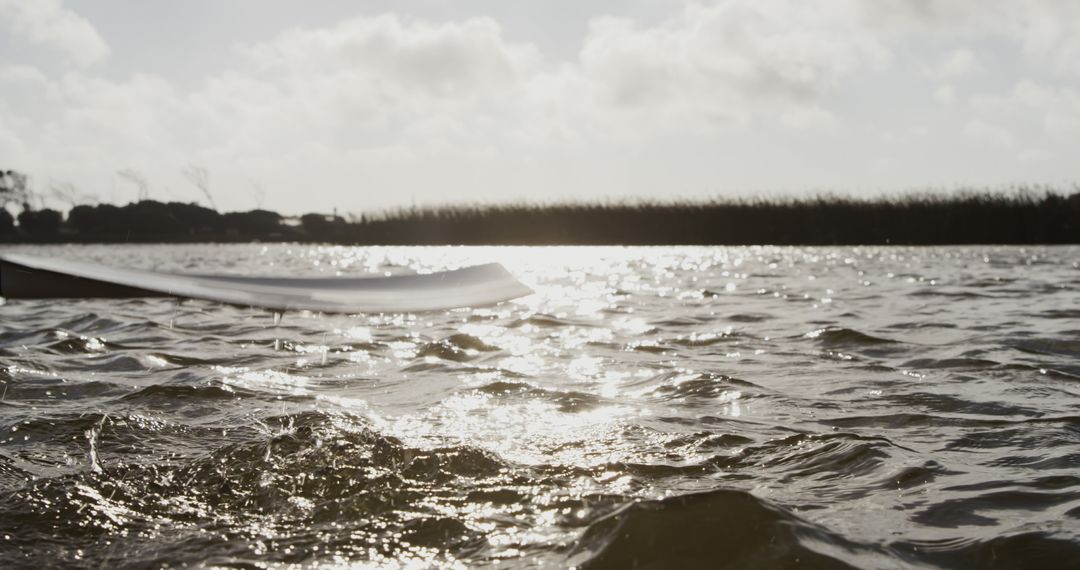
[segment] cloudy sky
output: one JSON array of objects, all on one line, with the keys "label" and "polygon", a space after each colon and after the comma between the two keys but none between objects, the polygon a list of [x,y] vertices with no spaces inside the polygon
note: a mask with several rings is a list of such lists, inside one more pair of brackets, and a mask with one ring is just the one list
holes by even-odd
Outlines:
[{"label": "cloudy sky", "polygon": [[136,198],[137,189],[119,171],[137,172],[146,179],[151,199],[207,202],[182,172],[192,164],[206,169],[211,193],[222,210],[264,207],[290,213],[321,211],[359,212],[415,204],[525,200],[679,198],[832,192],[867,195],[914,189],[1049,183],[1067,189],[1080,180],[1080,6],[1075,0],[726,0],[684,3],[672,0],[557,2],[550,0],[321,0],[189,0],[181,3],[134,0],[0,0],[0,167],[28,171],[39,193],[70,184],[81,193],[121,204]]}]

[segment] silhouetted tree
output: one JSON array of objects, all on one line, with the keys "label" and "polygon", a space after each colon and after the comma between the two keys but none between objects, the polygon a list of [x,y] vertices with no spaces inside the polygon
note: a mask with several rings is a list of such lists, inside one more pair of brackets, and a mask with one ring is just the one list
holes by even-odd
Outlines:
[{"label": "silhouetted tree", "polygon": [[223,216],[213,209],[207,208],[194,203],[169,202],[165,207],[170,216],[178,222],[186,234],[191,235],[220,232],[224,222]]},{"label": "silhouetted tree", "polygon": [[132,234],[140,235],[157,236],[164,238],[171,238],[184,233],[185,227],[170,211],[168,205],[154,200],[144,200],[139,202],[125,205],[120,210],[120,222],[123,228]]},{"label": "silhouetted tree", "polygon": [[60,227],[62,220],[62,216],[60,212],[50,209],[35,210],[25,209],[18,215],[19,228],[24,232],[30,235],[37,236],[42,236],[53,235],[57,233]]},{"label": "silhouetted tree", "polygon": [[[869,199],[827,195],[815,198],[720,200],[708,202],[571,203],[542,205],[456,206],[405,209],[352,219],[351,224],[339,216],[310,213],[301,217],[299,227],[283,221],[281,215],[263,209],[222,214],[198,204],[144,200],[121,207],[109,205],[77,205],[69,212],[66,229],[80,241],[207,241],[221,239],[291,239],[372,244],[776,244],[865,244],[1080,243],[1080,191],[1067,195],[1040,188],[1025,191],[926,193]],[[24,175],[0,171],[0,199],[10,202],[17,193],[26,210],[19,218],[17,236],[56,234],[60,222],[57,212],[29,208]],[[11,215],[0,212],[0,232],[12,228]]]},{"label": "silhouetted tree", "polygon": [[279,233],[282,229],[282,216],[275,212],[264,210],[254,210],[246,212],[231,212],[223,215],[224,224],[227,230],[243,236],[261,237]]},{"label": "silhouetted tree", "polygon": [[14,229],[14,218],[6,208],[0,207],[0,235],[13,233]]},{"label": "silhouetted tree", "polygon": [[321,214],[309,213],[301,216],[301,226],[309,235],[316,235],[325,233],[329,229],[330,225],[326,215]]},{"label": "silhouetted tree", "polygon": [[120,208],[110,204],[101,204],[96,206],[86,205],[80,205],[71,209],[68,214],[67,225],[82,235],[106,235],[119,233],[124,229],[120,224]]},{"label": "silhouetted tree", "polygon": [[301,216],[301,226],[306,234],[311,238],[323,240],[334,240],[343,237],[348,227],[344,219],[338,216],[329,216],[322,214],[310,213]]}]

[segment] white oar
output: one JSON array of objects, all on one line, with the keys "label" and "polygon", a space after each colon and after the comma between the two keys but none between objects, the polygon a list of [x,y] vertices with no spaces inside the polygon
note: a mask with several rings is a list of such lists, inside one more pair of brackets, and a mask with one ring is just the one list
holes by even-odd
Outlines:
[{"label": "white oar", "polygon": [[82,298],[105,297],[117,298],[165,296],[203,299],[238,305],[262,307],[278,310],[300,309],[328,312],[388,312],[432,310],[487,305],[531,294],[532,290],[518,281],[500,265],[495,263],[427,274],[381,277],[289,278],[178,274],[117,268],[60,259],[9,254],[0,256],[0,296],[8,298]]}]

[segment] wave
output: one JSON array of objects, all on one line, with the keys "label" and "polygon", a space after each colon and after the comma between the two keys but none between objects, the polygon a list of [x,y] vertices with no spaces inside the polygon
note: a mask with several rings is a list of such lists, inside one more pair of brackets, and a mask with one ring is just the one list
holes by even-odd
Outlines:
[{"label": "wave", "polygon": [[1035,531],[1019,533],[982,540],[959,538],[906,542],[893,545],[894,550],[901,553],[903,559],[944,568],[984,568],[1007,569],[1042,568],[1080,568],[1080,548],[1075,541],[1046,532]]},{"label": "wave", "polygon": [[560,411],[566,413],[575,413],[597,408],[605,403],[604,399],[592,394],[578,391],[562,391],[546,389],[532,384],[507,381],[490,382],[473,390],[477,393],[494,396],[506,400],[538,400],[553,404]]},{"label": "wave", "polygon": [[655,376],[650,383],[658,384],[650,393],[662,400],[714,399],[724,397],[739,399],[753,395],[743,395],[742,391],[763,392],[763,388],[751,382],[722,374],[706,372],[693,374],[672,372]]},{"label": "wave", "polygon": [[569,562],[586,569],[627,568],[769,568],[848,569],[861,568],[866,561],[891,558],[888,553],[870,546],[859,545],[825,529],[801,519],[790,512],[743,491],[717,490],[708,492],[633,503],[591,524],[574,547]]},{"label": "wave", "polygon": [[[499,307],[408,315],[274,314],[204,302],[87,300],[9,301],[0,310],[0,567],[254,567],[383,566],[964,568],[1080,567],[1080,483],[1079,344],[1069,292],[1076,288],[1077,248],[760,248],[574,250],[596,260],[568,275],[563,251],[550,252],[554,271],[525,269],[543,295]],[[120,245],[80,247],[106,260],[209,270],[314,272],[386,267],[440,268],[472,256],[507,256],[504,250],[333,248],[284,245],[137,248]],[[714,288],[737,266],[741,285],[735,293]],[[1016,272],[1035,252],[1053,263]]]},{"label": "wave", "polygon": [[1058,356],[1064,356],[1073,359],[1080,359],[1080,340],[1068,339],[1031,339],[1027,340],[1015,341],[1009,344],[1015,349],[1032,354]]},{"label": "wave", "polygon": [[737,314],[728,315],[727,319],[734,322],[745,323],[754,323],[763,322],[774,318],[774,316],[767,313],[735,313]]},{"label": "wave", "polygon": [[478,359],[485,353],[501,351],[499,347],[490,345],[478,338],[467,334],[458,333],[436,341],[426,343],[417,348],[416,358],[432,357],[455,362],[466,362]]},{"label": "wave", "polygon": [[[215,439],[221,446],[210,452],[147,461],[124,455],[122,441],[101,449],[101,468],[34,480],[0,491],[0,535],[12,536],[5,546],[8,557],[17,552],[20,565],[112,566],[118,554],[115,549],[98,548],[99,541],[125,535],[122,565],[131,567],[200,564],[209,559],[238,560],[255,557],[265,562],[294,563],[311,559],[322,551],[350,559],[371,560],[374,551],[390,560],[416,555],[419,549],[432,548],[431,555],[455,557],[470,554],[486,544],[481,533],[437,507],[432,501],[472,488],[494,490],[488,480],[498,478],[507,465],[488,452],[465,446],[430,449],[411,448],[352,419],[313,411],[290,416],[269,417],[259,422],[262,429],[243,430]],[[100,418],[71,419],[104,440],[120,435]],[[23,475],[0,456],[0,482]]]},{"label": "wave", "polygon": [[827,347],[842,347],[846,346],[863,347],[871,347],[884,345],[899,344],[894,340],[870,335],[853,329],[832,326],[807,333],[804,337],[813,339],[820,344]]},{"label": "wave", "polygon": [[[68,400],[88,400],[102,398],[107,398],[129,393],[132,389],[127,384],[96,380],[73,380],[58,378],[49,377],[45,378],[22,378],[4,388],[4,401],[15,402],[42,403],[51,401],[56,402]],[[1,380],[4,374],[0,374]]]},{"label": "wave", "polygon": [[[627,568],[749,568],[836,569],[917,567],[964,568],[1071,568],[1080,564],[1080,547],[1074,541],[1045,532],[1029,532],[981,540],[958,537],[931,541],[895,542],[886,545],[859,543],[797,516],[789,510],[744,491],[726,489],[632,503],[592,523],[571,550],[567,562],[586,569]],[[936,521],[943,526],[957,522],[957,512]]]},{"label": "wave", "polygon": [[822,480],[857,477],[875,474],[894,451],[905,449],[882,437],[862,436],[850,433],[830,433],[826,434],[798,434],[744,447],[734,454],[717,456],[707,461],[711,465],[733,470],[748,468],[763,468],[783,474],[782,480],[810,478]]}]

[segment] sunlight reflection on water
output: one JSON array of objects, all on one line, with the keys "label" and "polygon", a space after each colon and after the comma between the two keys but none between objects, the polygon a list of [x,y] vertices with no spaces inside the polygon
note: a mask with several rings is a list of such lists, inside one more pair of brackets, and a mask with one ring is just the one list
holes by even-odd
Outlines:
[{"label": "sunlight reflection on water", "polygon": [[[810,535],[836,558],[860,566],[844,549],[855,543],[876,567],[923,562],[912,546],[934,541],[999,553],[1010,550],[985,541],[1021,532],[1037,541],[1078,538],[1060,522],[1075,519],[1076,415],[1076,248],[1046,248],[1036,255],[1013,248],[435,248],[279,245],[39,249],[156,269],[333,275],[423,273],[497,260],[536,291],[531,296],[490,307],[410,314],[328,315],[299,311],[277,316],[260,310],[167,300],[7,302],[0,337],[0,444],[0,505],[6,520],[29,521],[47,534],[58,528],[99,566],[110,559],[101,537],[140,553],[167,547],[175,564],[205,565],[208,550],[223,564],[414,567],[528,563],[559,567],[609,548],[632,550],[673,527],[668,545],[720,524],[714,513],[740,513],[723,535],[744,524],[772,529],[760,552],[801,548]],[[27,540],[16,547],[42,560],[53,555]],[[710,492],[701,505],[683,495]]]}]

